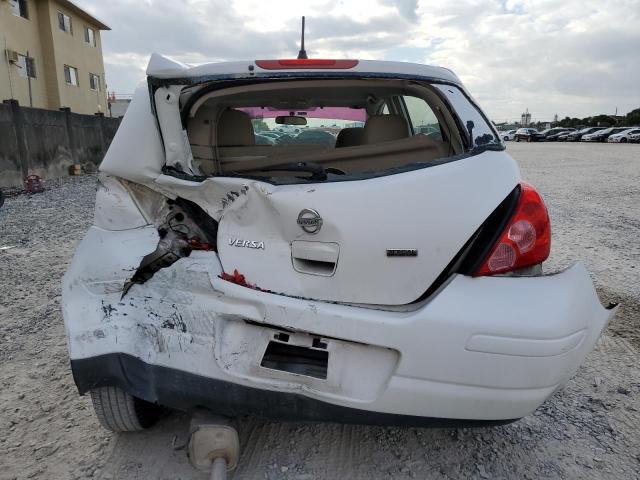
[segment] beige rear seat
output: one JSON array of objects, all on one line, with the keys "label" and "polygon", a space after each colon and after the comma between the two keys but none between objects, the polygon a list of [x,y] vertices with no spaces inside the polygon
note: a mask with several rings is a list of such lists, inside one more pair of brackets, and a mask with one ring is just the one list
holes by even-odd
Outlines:
[{"label": "beige rear seat", "polygon": [[239,110],[229,109],[225,109],[222,113],[218,121],[218,125],[216,138],[218,147],[243,147],[255,145],[255,138],[254,131],[250,116],[246,113]]},{"label": "beige rear seat", "polygon": [[415,136],[380,143],[334,149],[322,151],[299,152],[255,159],[248,159],[241,161],[229,161],[222,164],[222,169],[224,173],[238,172],[265,175],[265,168],[273,165],[300,161],[319,163],[326,167],[333,167],[351,173],[370,171],[402,166],[415,162],[427,162],[444,157],[448,154],[448,145],[421,134]]},{"label": "beige rear seat", "polygon": [[410,135],[408,124],[402,116],[398,115],[386,114],[388,115],[377,115],[369,117],[366,122],[364,127],[363,138],[365,144],[372,144],[386,142],[406,138]]},{"label": "beige rear seat", "polygon": [[[352,173],[398,167],[415,162],[426,162],[446,156],[448,152],[448,145],[444,142],[434,140],[424,135],[409,136],[408,126],[404,118],[396,115],[371,116],[359,134],[364,144],[357,144],[336,149],[320,145],[298,144],[267,146],[269,145],[256,145],[251,121],[248,115],[238,110],[225,110],[220,118],[217,135],[220,144],[217,149],[213,145],[213,126],[215,122],[215,111],[203,106],[189,123],[188,130],[194,158],[206,174],[216,173],[215,153],[219,155],[219,169],[224,173],[235,172],[249,174],[265,175],[267,172],[263,169],[273,165],[299,161],[313,162]],[[274,172],[275,176],[286,174],[281,172]]]},{"label": "beige rear seat", "polygon": [[[242,111],[229,109],[225,110],[218,121],[218,126],[216,138],[213,137],[214,126],[216,122],[216,110],[203,105],[189,121],[187,130],[194,159],[205,174],[212,174],[216,172],[216,152],[221,166],[226,163],[260,159],[270,156],[276,156],[326,149],[324,145],[301,144],[281,145],[255,145],[255,139],[254,132],[250,117]],[[214,146],[217,137],[218,147]],[[222,167],[223,172],[227,169]]]},{"label": "beige rear seat", "polygon": [[335,144],[335,148],[340,148],[354,146],[358,146],[364,144],[364,129],[360,127],[356,128],[345,128],[341,129],[337,136]]}]

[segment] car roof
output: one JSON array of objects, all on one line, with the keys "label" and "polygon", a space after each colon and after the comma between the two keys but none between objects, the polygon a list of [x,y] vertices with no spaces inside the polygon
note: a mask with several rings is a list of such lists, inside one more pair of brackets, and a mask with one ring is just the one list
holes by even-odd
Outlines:
[{"label": "car roof", "polygon": [[186,64],[157,53],[152,53],[146,72],[148,76],[161,79],[186,78],[217,77],[249,78],[259,76],[279,76],[293,72],[308,74],[312,72],[321,74],[334,73],[342,73],[383,74],[412,77],[425,77],[462,85],[460,80],[449,68],[404,62],[369,60],[358,60],[356,65],[348,69],[342,68],[279,68],[275,70],[261,68],[256,64],[256,60],[194,64]]}]

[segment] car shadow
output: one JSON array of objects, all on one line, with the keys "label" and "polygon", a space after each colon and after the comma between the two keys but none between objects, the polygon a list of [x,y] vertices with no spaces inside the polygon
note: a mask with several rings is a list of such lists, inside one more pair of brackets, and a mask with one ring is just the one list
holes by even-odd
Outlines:
[{"label": "car shadow", "polygon": [[[352,479],[391,478],[442,478],[443,476],[489,478],[514,472],[514,457],[528,456],[529,448],[543,436],[534,434],[530,424],[521,422],[500,427],[467,429],[455,429],[358,426],[326,423],[274,422],[252,417],[242,417],[231,422],[240,434],[241,456],[238,467],[229,477],[235,479],[294,479],[299,480],[347,478]],[[172,412],[164,416],[157,425],[145,432],[114,435],[113,449],[99,477],[104,480],[163,479],[208,479],[208,473],[195,471],[186,457],[190,416],[184,413]],[[504,448],[505,442],[511,446],[511,451]]]}]

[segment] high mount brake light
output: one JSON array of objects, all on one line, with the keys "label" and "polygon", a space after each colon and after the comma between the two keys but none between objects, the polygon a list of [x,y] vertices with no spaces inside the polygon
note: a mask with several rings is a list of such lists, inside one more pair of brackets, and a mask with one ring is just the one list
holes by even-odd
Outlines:
[{"label": "high mount brake light", "polygon": [[295,69],[349,69],[355,67],[360,62],[357,60],[346,60],[324,59],[283,59],[279,60],[256,60],[255,63],[258,67],[268,70]]},{"label": "high mount brake light", "polygon": [[550,252],[551,234],[550,221],[546,207],[541,197],[532,185],[522,182],[520,186],[521,191],[515,211],[504,230],[477,272],[474,276],[483,276],[507,272],[538,264],[547,259]]}]

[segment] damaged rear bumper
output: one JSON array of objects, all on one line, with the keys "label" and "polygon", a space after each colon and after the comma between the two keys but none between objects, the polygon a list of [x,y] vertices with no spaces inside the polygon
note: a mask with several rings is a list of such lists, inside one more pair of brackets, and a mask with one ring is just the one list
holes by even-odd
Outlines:
[{"label": "damaged rear bumper", "polygon": [[221,416],[234,417],[248,414],[270,419],[288,421],[317,421],[369,425],[429,427],[470,427],[503,425],[518,419],[496,420],[480,420],[437,418],[384,413],[337,405],[294,393],[258,389],[148,363],[130,355],[113,353],[91,358],[71,361],[74,378],[80,392],[84,393],[98,386],[116,386],[140,398],[172,408],[187,411],[204,405]]},{"label": "damaged rear bumper", "polygon": [[[251,413],[274,418],[392,424],[445,424],[447,419],[505,422],[528,415],[572,376],[616,310],[601,307],[586,269],[578,264],[558,274],[538,277],[454,277],[430,301],[411,311],[387,311],[298,299],[249,289],[219,279],[221,268],[215,252],[195,252],[159,272],[144,284],[133,286],[123,298],[122,286],[150,245],[155,246],[153,226],[113,233],[93,227],[80,245],[64,283],[63,308],[74,377],[81,394],[97,386],[116,385],[143,399],[182,409],[205,404],[226,415]],[[269,345],[276,344],[275,354],[268,358]]]}]

